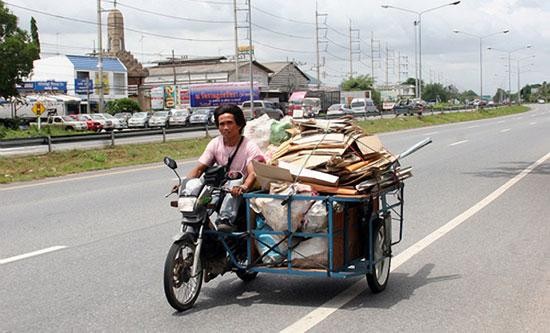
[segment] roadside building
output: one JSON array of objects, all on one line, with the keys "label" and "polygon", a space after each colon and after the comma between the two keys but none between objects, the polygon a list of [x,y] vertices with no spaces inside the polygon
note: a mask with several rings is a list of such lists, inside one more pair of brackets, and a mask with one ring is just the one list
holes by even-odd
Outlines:
[{"label": "roadside building", "polygon": [[278,62],[267,62],[262,64],[273,72],[269,76],[269,83],[268,90],[262,92],[262,96],[266,98],[277,98],[282,102],[287,102],[290,95],[295,91],[307,90],[310,81],[307,74],[306,74],[293,62],[282,61]]},{"label": "roadside building", "polygon": [[[87,112],[89,107],[90,112],[96,111],[99,99],[99,92],[98,85],[99,79],[98,58],[94,56],[68,55],[61,55],[35,60],[33,64],[34,69],[31,77],[32,81],[46,81],[65,82],[67,95],[76,97],[81,99],[81,112]],[[127,69],[118,58],[108,57],[103,57],[103,75],[104,97],[105,101],[128,97],[128,86]]]},{"label": "roadside building", "polygon": [[[189,59],[184,57],[157,61],[156,65],[148,68],[149,73],[148,77],[144,79],[144,88],[150,90],[149,99],[154,101],[161,97],[163,89],[165,96],[167,91],[175,92],[176,100],[172,105],[177,107],[185,104],[189,102],[184,100],[185,93],[190,85],[210,83],[247,82],[250,76],[250,64],[246,62],[239,63],[238,79],[236,73],[236,67],[235,62],[228,61],[226,57],[221,56],[219,57],[206,57]],[[269,76],[273,71],[258,62],[254,61],[252,65],[253,80],[261,92],[269,90]],[[172,106],[166,105],[167,109]],[[148,107],[151,108],[151,102]]]}]

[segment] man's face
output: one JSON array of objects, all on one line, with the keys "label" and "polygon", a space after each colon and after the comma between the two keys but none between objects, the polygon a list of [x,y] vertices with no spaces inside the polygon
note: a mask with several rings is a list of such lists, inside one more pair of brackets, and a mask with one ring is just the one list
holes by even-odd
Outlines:
[{"label": "man's face", "polygon": [[240,132],[240,129],[236,122],[233,114],[227,113],[221,114],[218,118],[219,127],[218,128],[221,135],[225,138],[232,138],[236,137],[240,135],[239,130]]}]

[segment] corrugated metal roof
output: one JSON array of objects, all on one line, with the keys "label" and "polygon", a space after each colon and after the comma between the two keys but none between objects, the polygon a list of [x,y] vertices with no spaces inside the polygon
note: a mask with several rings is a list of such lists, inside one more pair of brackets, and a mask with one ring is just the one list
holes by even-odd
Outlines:
[{"label": "corrugated metal roof", "polygon": [[[98,71],[98,58],[90,56],[67,55],[66,57],[72,62],[75,67],[75,70],[83,70]],[[113,72],[127,72],[127,71],[123,64],[117,58],[103,57],[103,70]]]}]

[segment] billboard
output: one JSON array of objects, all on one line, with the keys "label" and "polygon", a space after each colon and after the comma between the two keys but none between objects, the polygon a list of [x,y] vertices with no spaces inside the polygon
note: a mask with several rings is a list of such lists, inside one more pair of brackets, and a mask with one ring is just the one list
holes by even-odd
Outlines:
[{"label": "billboard", "polygon": [[[250,82],[229,82],[227,83],[219,83],[199,84],[191,85],[189,93],[189,98],[191,107],[200,107],[217,106],[223,104],[235,104],[239,105],[246,101],[250,100]],[[254,81],[253,88],[253,99],[259,99],[259,91],[258,84]]]},{"label": "billboard", "polygon": [[84,94],[93,93],[93,80],[87,79],[76,79],[74,80],[75,86],[75,93],[78,94]]},{"label": "billboard", "polygon": [[155,87],[157,88],[152,88],[150,93],[151,99],[151,106],[152,110],[163,110],[164,108],[164,88],[162,87]]},{"label": "billboard", "polygon": [[172,85],[167,85],[165,86],[164,87],[164,108],[166,109],[170,109],[175,107],[176,105],[176,86]]}]

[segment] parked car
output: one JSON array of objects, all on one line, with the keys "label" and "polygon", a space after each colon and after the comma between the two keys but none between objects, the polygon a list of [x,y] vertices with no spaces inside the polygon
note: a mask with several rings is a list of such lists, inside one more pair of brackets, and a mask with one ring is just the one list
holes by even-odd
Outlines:
[{"label": "parked car", "polygon": [[543,99],[539,99],[538,98],[537,103],[541,104],[545,104],[545,100]]},{"label": "parked car", "polygon": [[128,119],[130,119],[132,115],[132,113],[128,112],[121,112],[114,114],[115,119],[116,117],[120,121],[122,128],[128,128]]},{"label": "parked car", "polygon": [[110,120],[112,123],[112,127],[113,129],[122,130],[123,128],[123,126],[120,120],[112,115],[108,113],[99,113],[97,114],[108,120]]},{"label": "parked car", "polygon": [[400,99],[394,106],[393,110],[396,116],[401,115],[399,114],[408,115],[412,115],[415,113],[422,114],[423,110],[424,110],[425,104],[422,100],[414,99]]},{"label": "parked car", "polygon": [[69,116],[50,116],[47,120],[47,125],[58,127],[67,130],[86,130],[87,126],[85,122],[83,121],[77,120]]},{"label": "parked car", "polygon": [[250,101],[244,102],[241,107],[245,116],[246,120],[254,119],[266,114],[272,119],[279,120],[284,117],[283,111],[275,107],[273,103],[268,101],[260,100],[254,100],[252,109]]},{"label": "parked car", "polygon": [[189,121],[190,113],[188,109],[171,109],[172,115],[169,120],[169,125],[172,126],[187,126],[189,125]]},{"label": "parked car", "polygon": [[100,132],[103,128],[102,124],[98,121],[93,119],[89,114],[76,114],[70,116],[74,118],[74,119],[85,122],[87,126],[87,130],[96,132]]},{"label": "parked car", "polygon": [[344,104],[332,104],[327,110],[327,116],[331,117],[348,115],[353,114],[351,109]]},{"label": "parked car", "polygon": [[363,98],[353,98],[350,105],[353,113],[353,114],[358,115],[362,115],[366,116],[370,114],[380,114],[379,110],[377,108],[372,100],[373,99]]},{"label": "parked car", "polygon": [[96,113],[92,113],[94,114],[90,114],[91,118],[96,121],[100,122],[101,125],[103,129],[107,131],[111,131],[114,129],[114,125],[112,120],[107,118],[102,115],[104,114]]},{"label": "parked car", "polygon": [[214,116],[213,116],[215,108],[196,108],[198,109],[194,109],[190,117],[189,118],[189,124],[194,125],[203,124],[207,124],[211,125],[214,124]]},{"label": "parked car", "polygon": [[167,127],[169,123],[170,113],[170,111],[155,111],[149,120],[149,127]]},{"label": "parked car", "polygon": [[137,112],[132,115],[132,116],[128,121],[128,127],[130,128],[134,128],[138,127],[147,128],[149,127],[149,120],[151,116],[152,115],[148,112]]}]

